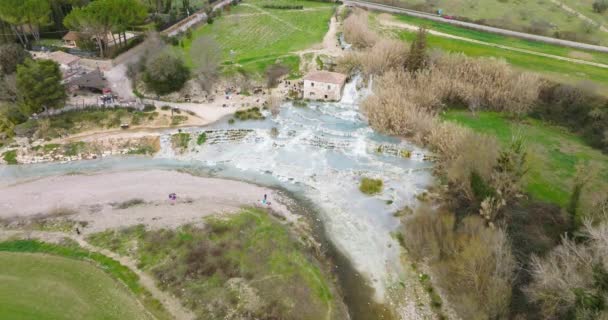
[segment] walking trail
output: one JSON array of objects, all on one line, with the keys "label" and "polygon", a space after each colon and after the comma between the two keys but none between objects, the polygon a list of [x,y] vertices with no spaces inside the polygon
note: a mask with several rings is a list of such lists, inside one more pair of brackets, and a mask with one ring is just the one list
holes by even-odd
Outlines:
[{"label": "walking trail", "polygon": [[148,274],[138,269],[136,261],[128,257],[119,255],[111,251],[94,246],[87,242],[83,237],[59,232],[29,231],[10,231],[0,230],[0,239],[18,238],[37,239],[46,242],[55,243],[59,243],[66,238],[76,241],[81,247],[91,252],[98,253],[111,258],[129,269],[138,276],[140,284],[151,294],[153,298],[159,301],[168,312],[172,315],[174,319],[187,320],[195,319],[195,315],[189,310],[183,306],[177,298],[170,294],[159,289],[154,279]]},{"label": "walking trail", "polygon": [[573,14],[577,16],[580,20],[590,23],[595,26],[597,26],[600,31],[604,32],[608,32],[608,28],[605,27],[605,26],[598,22],[590,18],[570,7],[560,1],[556,0],[550,0],[552,3],[558,6],[565,11],[571,14]]}]

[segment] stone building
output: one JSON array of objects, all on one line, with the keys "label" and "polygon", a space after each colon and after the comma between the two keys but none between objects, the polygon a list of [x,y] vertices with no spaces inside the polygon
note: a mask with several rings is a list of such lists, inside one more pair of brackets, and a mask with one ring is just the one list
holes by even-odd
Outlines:
[{"label": "stone building", "polygon": [[316,71],[310,73],[304,77],[303,98],[312,100],[335,101],[339,101],[342,96],[343,90],[346,80],[346,75],[338,73],[326,71]]}]

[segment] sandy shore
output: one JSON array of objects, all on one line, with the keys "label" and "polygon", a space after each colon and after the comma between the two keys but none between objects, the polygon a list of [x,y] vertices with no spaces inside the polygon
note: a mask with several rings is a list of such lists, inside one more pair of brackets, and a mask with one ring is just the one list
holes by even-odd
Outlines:
[{"label": "sandy shore", "polygon": [[[201,218],[209,215],[234,212],[245,206],[261,206],[259,201],[266,193],[272,203],[270,208],[290,221],[296,221],[296,217],[290,213],[284,204],[286,200],[273,190],[242,182],[210,178],[202,178],[174,171],[149,170],[109,173],[90,175],[76,175],[56,176],[10,185],[0,186],[0,218],[22,218],[50,214],[59,210],[69,209],[77,212],[70,219],[87,222],[86,233],[139,224],[144,224],[152,228],[174,227],[188,223],[202,222]],[[144,202],[126,207],[120,205],[135,198]],[[176,193],[178,199],[174,204],[168,198],[169,193]]]}]

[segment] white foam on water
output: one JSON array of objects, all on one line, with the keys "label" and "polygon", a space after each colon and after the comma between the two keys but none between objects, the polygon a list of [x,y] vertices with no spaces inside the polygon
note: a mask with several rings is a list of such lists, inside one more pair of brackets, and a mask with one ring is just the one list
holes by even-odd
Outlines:
[{"label": "white foam on water", "polygon": [[[209,164],[220,164],[241,172],[243,176],[271,176],[289,189],[302,193],[318,205],[329,237],[339,250],[349,257],[356,269],[368,278],[375,291],[377,300],[382,301],[387,286],[393,284],[400,269],[399,245],[389,234],[399,226],[399,220],[393,216],[395,209],[414,204],[416,195],[424,191],[432,179],[428,170],[416,170],[431,167],[422,158],[424,151],[397,139],[375,134],[367,124],[362,121],[356,104],[361,98],[355,78],[345,89],[345,98],[339,103],[310,103],[308,108],[294,107],[290,104],[284,105],[279,116],[259,122],[246,122],[233,125],[217,124],[212,127],[214,136],[227,137],[234,133],[235,127],[244,128],[250,125],[256,129],[241,132],[244,136],[228,139],[208,139],[208,143],[195,147],[196,151],[176,156],[186,160],[196,160]],[[385,185],[383,193],[371,197],[361,193],[358,189],[361,177],[370,177],[382,179]],[[389,146],[393,150],[411,150],[414,154],[409,160],[399,156],[380,153],[374,150],[379,145]],[[162,151],[159,156],[175,157],[167,151]],[[272,127],[279,131],[275,138],[270,133]]]}]

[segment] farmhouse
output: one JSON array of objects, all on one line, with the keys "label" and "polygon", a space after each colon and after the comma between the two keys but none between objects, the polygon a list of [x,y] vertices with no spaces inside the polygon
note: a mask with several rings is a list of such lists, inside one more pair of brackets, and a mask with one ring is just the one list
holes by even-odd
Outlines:
[{"label": "farmhouse", "polygon": [[47,59],[57,62],[59,64],[62,71],[66,72],[72,71],[79,68],[80,57],[66,53],[62,51],[55,51],[48,55]]},{"label": "farmhouse", "polygon": [[326,71],[317,71],[310,73],[304,77],[304,89],[303,87],[304,94],[303,98],[314,100],[334,101],[338,101],[342,98],[342,93],[346,79],[346,75],[338,73]]},{"label": "farmhouse", "polygon": [[70,31],[62,37],[63,42],[64,40],[64,45],[68,47],[77,47],[77,41],[81,40],[79,39],[81,38],[79,33],[74,31]]}]

